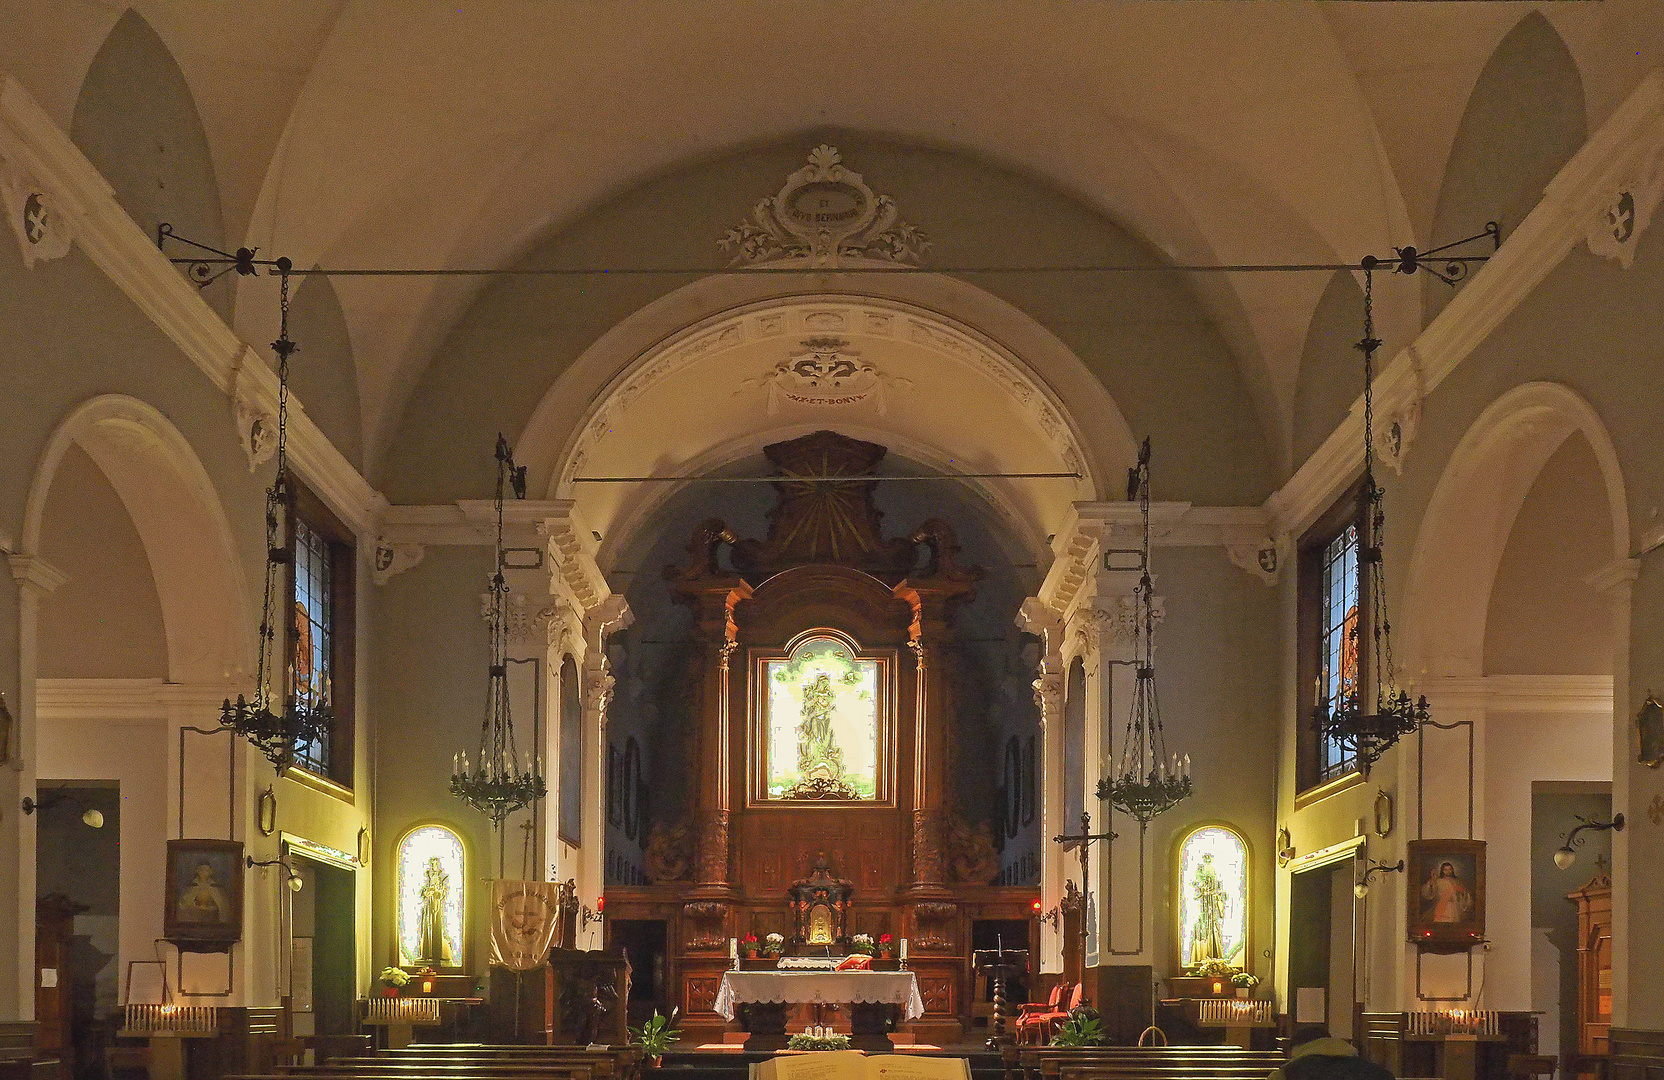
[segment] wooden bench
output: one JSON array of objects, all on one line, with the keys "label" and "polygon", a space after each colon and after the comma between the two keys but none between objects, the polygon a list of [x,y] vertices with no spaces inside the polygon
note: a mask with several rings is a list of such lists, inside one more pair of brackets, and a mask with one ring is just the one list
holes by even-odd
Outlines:
[{"label": "wooden bench", "polygon": [[1071,1072],[1084,1068],[1125,1072],[1152,1071],[1164,1075],[1175,1075],[1180,1071],[1206,1077],[1216,1070],[1232,1070],[1261,1078],[1286,1061],[1278,1052],[1247,1051],[1235,1046],[1175,1046],[1164,1048],[1112,1047],[1068,1048],[1060,1047],[1026,1048],[1019,1054],[1012,1072],[1020,1074],[1024,1080],[1060,1080],[1066,1069]]}]

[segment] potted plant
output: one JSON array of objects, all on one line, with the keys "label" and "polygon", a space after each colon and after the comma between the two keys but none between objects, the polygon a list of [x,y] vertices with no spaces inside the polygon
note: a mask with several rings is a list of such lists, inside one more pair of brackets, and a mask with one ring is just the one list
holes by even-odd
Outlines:
[{"label": "potted plant", "polygon": [[668,1019],[656,1011],[652,1017],[638,1028],[629,1029],[634,1045],[641,1047],[644,1067],[657,1068],[661,1065],[664,1053],[673,1045],[679,1041],[680,1031],[671,1027],[679,1011],[675,1008]]},{"label": "potted plant", "polygon": [[747,959],[756,959],[758,954],[759,946],[759,940],[754,933],[747,933],[741,941],[740,946],[744,956]]},{"label": "potted plant", "polygon": [[850,952],[872,956],[875,951],[875,944],[873,938],[867,934],[855,934],[851,940]]},{"label": "potted plant", "polygon": [[1249,998],[1254,987],[1258,985],[1260,979],[1246,971],[1241,971],[1232,976],[1231,980],[1238,998]]},{"label": "potted plant", "polygon": [[765,956],[777,958],[783,954],[785,942],[784,936],[778,932],[767,934],[763,940],[762,952]]},{"label": "potted plant", "polygon": [[400,989],[410,981],[410,975],[399,967],[390,966],[382,969],[378,977],[379,981],[383,984],[383,996],[390,997],[399,997]]},{"label": "potted plant", "polygon": [[876,943],[877,957],[887,960],[893,958],[894,952],[894,940],[891,934],[885,933],[879,936]]},{"label": "potted plant", "polygon": [[1101,1045],[1104,1037],[1100,1019],[1082,1009],[1078,1009],[1066,1018],[1053,1037],[1051,1045],[1058,1047],[1081,1047]]}]

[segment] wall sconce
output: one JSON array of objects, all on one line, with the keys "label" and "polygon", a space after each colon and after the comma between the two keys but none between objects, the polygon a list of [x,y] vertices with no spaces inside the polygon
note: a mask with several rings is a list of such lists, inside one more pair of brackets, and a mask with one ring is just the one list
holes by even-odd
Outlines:
[{"label": "wall sconce", "polygon": [[1401,859],[1395,864],[1375,863],[1367,866],[1362,876],[1354,887],[1354,895],[1360,899],[1367,897],[1370,890],[1370,878],[1375,874],[1380,873],[1403,872],[1405,868],[1405,860]]},{"label": "wall sconce", "polygon": [[1617,813],[1610,822],[1591,821],[1580,816],[1576,816],[1581,823],[1570,831],[1561,847],[1554,852],[1553,860],[1558,869],[1567,870],[1574,864],[1576,857],[1575,847],[1582,847],[1586,840],[1581,834],[1591,831],[1607,831],[1620,832],[1624,830],[1626,822],[1624,813]]},{"label": "wall sconce", "polygon": [[1296,853],[1289,830],[1285,827],[1279,829],[1277,839],[1277,859],[1279,867],[1285,867],[1296,857]]},{"label": "wall sconce", "polygon": [[280,858],[271,860],[261,861],[254,860],[252,856],[245,856],[245,863],[248,870],[257,867],[279,866],[286,872],[286,883],[291,892],[300,892],[304,887],[304,880],[302,876]]},{"label": "wall sconce", "polygon": [[96,829],[103,827],[105,820],[101,811],[87,806],[78,798],[67,791],[64,786],[42,793],[40,798],[25,797],[22,801],[22,808],[25,815],[31,815],[39,811],[44,812],[63,802],[68,802],[82,808],[81,820],[89,827]]}]

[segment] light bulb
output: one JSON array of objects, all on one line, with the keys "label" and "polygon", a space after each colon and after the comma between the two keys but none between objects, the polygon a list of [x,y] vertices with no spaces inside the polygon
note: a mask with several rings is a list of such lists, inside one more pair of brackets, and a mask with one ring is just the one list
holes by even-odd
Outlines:
[{"label": "light bulb", "polygon": [[290,876],[287,883],[290,890],[296,893],[301,892],[304,886],[304,882],[302,878],[298,876]]},{"label": "light bulb", "polygon": [[1367,897],[1369,890],[1369,885],[1365,882],[1359,881],[1354,887],[1353,891],[1355,896],[1360,899]]},{"label": "light bulb", "polygon": [[1555,851],[1553,858],[1555,865],[1562,870],[1568,869],[1574,864],[1576,856],[1574,850],[1568,846],[1563,846]]},{"label": "light bulb", "polygon": [[105,822],[104,815],[98,810],[94,808],[89,808],[84,811],[82,818],[83,822],[88,826],[95,829],[102,828]]}]

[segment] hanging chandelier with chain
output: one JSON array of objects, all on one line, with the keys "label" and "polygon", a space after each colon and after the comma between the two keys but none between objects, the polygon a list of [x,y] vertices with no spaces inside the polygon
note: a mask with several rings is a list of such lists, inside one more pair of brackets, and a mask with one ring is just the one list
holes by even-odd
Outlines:
[{"label": "hanging chandelier with chain", "polygon": [[528,750],[517,754],[507,678],[508,587],[504,570],[504,517],[505,489],[512,489],[516,498],[525,498],[525,467],[516,465],[506,439],[499,434],[496,447],[497,477],[494,504],[496,516],[495,562],[488,598],[490,656],[486,710],[481,726],[476,759],[472,763],[465,750],[454,757],[450,793],[489,817],[497,830],[509,815],[543,798],[547,792],[539,757]]},{"label": "hanging chandelier with chain", "polygon": [[[1398,688],[1390,632],[1382,553],[1384,528],[1383,489],[1377,485],[1373,470],[1373,385],[1374,355],[1383,343],[1375,336],[1373,320],[1373,273],[1381,261],[1369,256],[1362,261],[1365,279],[1364,336],[1356,345],[1364,357],[1364,470],[1358,501],[1356,524],[1360,572],[1359,601],[1367,610],[1370,637],[1368,670],[1357,670],[1348,687],[1332,702],[1320,676],[1311,724],[1318,735],[1354,757],[1366,779],[1374,763],[1402,738],[1419,730],[1431,717],[1425,695],[1413,703],[1406,691]],[[1366,655],[1362,640],[1363,620],[1358,618],[1349,629],[1347,645],[1360,660]],[[1373,694],[1366,685],[1373,678]]]},{"label": "hanging chandelier with chain", "polygon": [[[258,630],[258,657],[253,701],[241,694],[222,703],[221,725],[254,744],[282,775],[295,761],[299,748],[323,741],[335,723],[327,698],[314,691],[299,693],[290,685],[274,691],[271,680],[288,680],[276,662],[278,613],[292,611],[289,604],[281,602],[279,592],[287,582],[283,569],[293,560],[288,538],[290,492],[286,453],[289,357],[299,348],[288,336],[291,262],[285,257],[271,263],[280,278],[280,333],[271,346],[276,357],[278,383],[276,449],[276,475],[266,494],[265,518],[267,555],[262,615]],[[291,614],[287,638],[293,641],[296,633]]]},{"label": "hanging chandelier with chain", "polygon": [[1137,819],[1142,827],[1192,794],[1189,755],[1168,754],[1161,718],[1153,662],[1153,632],[1154,628],[1153,581],[1150,572],[1151,529],[1150,524],[1150,439],[1143,440],[1136,467],[1129,471],[1129,494],[1139,499],[1142,522],[1141,574],[1136,593],[1136,681],[1125,737],[1115,775],[1099,779],[1097,797],[1109,802],[1112,808]]}]

